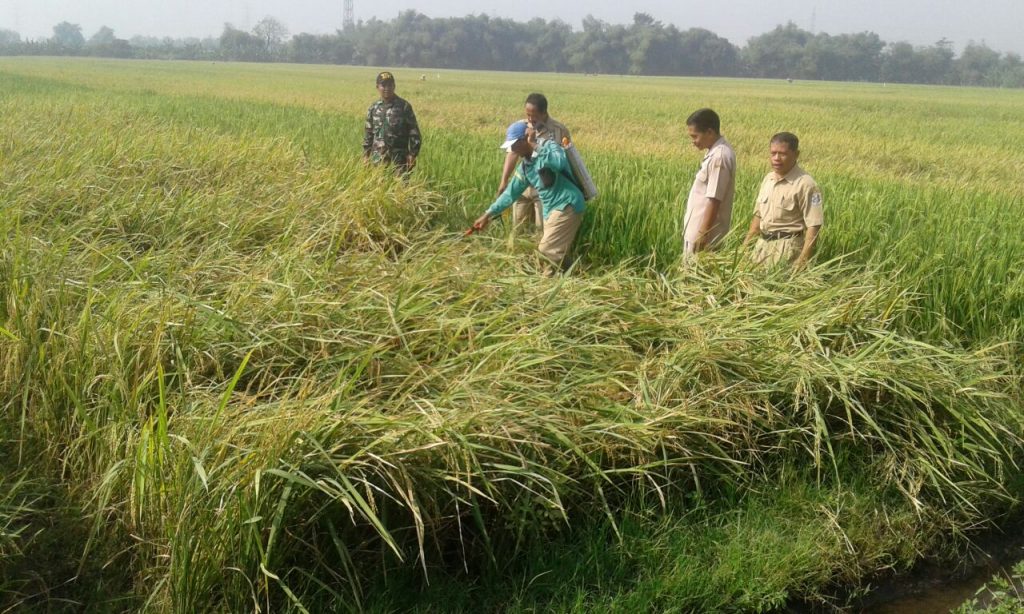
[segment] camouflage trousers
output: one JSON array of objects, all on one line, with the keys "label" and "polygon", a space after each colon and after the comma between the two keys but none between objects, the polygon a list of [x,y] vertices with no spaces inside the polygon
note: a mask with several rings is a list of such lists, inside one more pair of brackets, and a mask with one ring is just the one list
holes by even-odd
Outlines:
[{"label": "camouflage trousers", "polygon": [[371,156],[371,160],[376,164],[381,164],[392,167],[396,176],[407,178],[411,172],[407,162],[408,156],[408,151],[390,151],[388,152],[374,152]]}]

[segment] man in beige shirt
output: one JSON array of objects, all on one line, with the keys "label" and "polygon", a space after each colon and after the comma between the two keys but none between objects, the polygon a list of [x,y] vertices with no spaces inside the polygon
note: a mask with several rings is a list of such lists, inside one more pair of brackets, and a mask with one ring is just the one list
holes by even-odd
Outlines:
[{"label": "man in beige shirt", "polygon": [[[550,140],[559,145],[563,145],[563,140],[571,140],[570,133],[565,126],[548,115],[548,102],[545,96],[539,93],[531,93],[525,100],[525,114],[528,124],[537,138]],[[531,222],[539,229],[543,228],[542,204],[536,188],[529,187],[513,205],[513,222],[516,227]],[[520,159],[516,153],[510,151],[506,157],[498,190],[499,195],[505,191]]]},{"label": "man in beige shirt", "polygon": [[713,110],[705,108],[693,112],[686,121],[688,134],[695,148],[707,151],[693,182],[686,206],[683,233],[684,258],[689,258],[702,250],[714,249],[729,230],[732,206],[735,192],[736,158],[732,147],[721,134],[720,118]]},{"label": "man in beige shirt", "polygon": [[758,237],[752,258],[756,263],[774,265],[787,262],[797,268],[803,268],[811,257],[823,220],[823,203],[822,194],[814,179],[797,165],[799,154],[799,139],[793,133],[779,132],[770,139],[770,158],[773,171],[766,176],[761,184],[755,204],[754,216],[743,245]]}]

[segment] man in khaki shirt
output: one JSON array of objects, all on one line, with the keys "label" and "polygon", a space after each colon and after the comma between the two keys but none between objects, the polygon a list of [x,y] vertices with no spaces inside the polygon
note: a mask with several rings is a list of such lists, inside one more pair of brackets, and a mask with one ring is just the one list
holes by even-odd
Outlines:
[{"label": "man in khaki shirt", "polygon": [[[531,93],[525,100],[525,113],[528,124],[537,138],[550,140],[561,146],[564,140],[571,140],[570,133],[565,126],[548,115],[548,102],[545,96],[539,93]],[[532,221],[539,230],[543,228],[542,204],[536,188],[529,187],[513,205],[513,222],[516,227]],[[505,191],[520,159],[516,153],[510,151],[506,157],[498,190],[499,195]]]},{"label": "man in khaki shirt", "polygon": [[731,146],[721,134],[721,124],[719,116],[713,110],[705,108],[693,112],[686,121],[688,134],[695,148],[708,151],[702,161],[691,188],[686,205],[683,234],[684,258],[690,258],[700,251],[707,249],[714,249],[729,229],[735,190],[736,156]]},{"label": "man in khaki shirt", "polygon": [[810,258],[823,221],[823,202],[821,192],[813,178],[796,165],[799,155],[799,139],[792,133],[782,132],[773,136],[770,142],[770,157],[773,170],[762,181],[756,201],[754,213],[744,245],[757,237],[752,260],[759,264],[777,265],[784,262],[791,264],[796,268],[802,268]]}]

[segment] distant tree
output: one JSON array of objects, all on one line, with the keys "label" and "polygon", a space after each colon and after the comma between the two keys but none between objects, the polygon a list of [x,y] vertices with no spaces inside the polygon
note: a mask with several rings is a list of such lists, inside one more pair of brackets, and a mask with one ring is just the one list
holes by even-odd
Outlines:
[{"label": "distant tree", "polygon": [[634,14],[633,18],[634,24],[633,22],[634,27],[641,27],[662,28],[664,27],[662,23],[657,21],[648,13],[639,12]]},{"label": "distant tree", "polygon": [[219,45],[223,59],[242,61],[258,61],[261,57],[264,47],[263,41],[257,37],[244,31],[234,28],[230,23],[226,23],[219,40]]},{"label": "distant tree", "polygon": [[814,36],[804,48],[798,75],[804,78],[813,79],[860,81],[875,81],[879,79],[882,60],[882,51],[885,45],[875,33],[866,32],[855,34],[844,34],[836,36],[821,34]]},{"label": "distant tree", "polygon": [[[435,44],[438,37],[431,31],[434,20],[414,10],[401,11],[398,16],[390,25],[390,35],[388,39],[388,50],[387,55],[390,64],[404,66],[433,66],[441,63]],[[478,62],[486,59],[478,57]],[[456,23],[460,20],[452,20]]]},{"label": "distant tree", "polygon": [[288,45],[288,56],[291,61],[299,63],[321,63],[348,64],[352,62],[354,49],[354,44],[345,32],[338,30],[334,35],[328,35],[298,34],[293,37]]},{"label": "distant tree", "polygon": [[632,74],[666,75],[679,74],[678,66],[681,60],[679,32],[675,27],[667,28],[647,13],[635,13],[633,25],[629,29],[626,39],[629,63],[628,71]]},{"label": "distant tree", "polygon": [[963,85],[977,85],[996,86],[1000,85],[1001,58],[999,53],[989,48],[983,43],[977,44],[972,41],[965,48],[955,63],[955,72],[958,82]]},{"label": "distant tree", "polygon": [[881,60],[880,77],[883,82],[916,83],[922,78],[921,69],[921,59],[912,45],[906,42],[890,43],[882,53]]},{"label": "distant tree", "polygon": [[272,16],[265,16],[254,26],[252,34],[260,41],[266,57],[270,58],[275,57],[281,52],[284,40],[288,35],[288,30],[284,24]]},{"label": "distant tree", "polygon": [[292,37],[288,47],[288,56],[290,61],[298,63],[330,63],[330,36],[301,33]]},{"label": "distant tree", "polygon": [[738,48],[726,39],[719,36],[708,30],[700,28],[693,28],[678,34],[680,41],[679,45],[681,56],[684,60],[676,74],[700,76],[731,76],[739,74],[740,68],[740,52]]},{"label": "distant tree", "polygon": [[389,65],[389,40],[391,32],[390,24],[375,17],[364,23],[360,23],[353,34],[354,48],[353,63],[375,66]]},{"label": "distant tree", "polygon": [[6,47],[18,45],[21,43],[21,38],[19,33],[12,30],[0,28],[0,47]]},{"label": "distant tree", "polygon": [[575,36],[567,50],[569,64],[574,70],[581,72],[611,74],[625,74],[629,71],[630,63],[627,39],[630,31],[624,26],[608,24],[588,14],[583,20],[583,31]]},{"label": "distant tree", "polygon": [[573,32],[570,25],[559,20],[555,20],[548,22],[541,20],[536,20],[530,23],[534,23],[538,31],[535,41],[531,49],[537,56],[531,63],[535,70],[563,72],[570,70],[566,53],[566,49],[571,43],[573,36]]},{"label": "distant tree", "polygon": [[129,41],[118,39],[111,28],[103,26],[86,41],[79,25],[65,22],[56,25],[51,39],[24,42],[17,32],[0,28],[0,54],[19,55],[70,54],[158,59],[225,59],[243,61],[282,61],[399,66],[419,66],[522,71],[570,71],[607,74],[788,77],[839,80],[1024,87],[1024,62],[1019,54],[1001,54],[982,43],[970,42],[958,57],[951,41],[944,37],[930,46],[916,47],[906,42],[885,43],[873,32],[834,35],[810,33],[790,22],[750,39],[743,49],[710,31],[698,28],[682,31],[672,24],[665,25],[646,12],[635,12],[631,24],[609,24],[588,14],[577,31],[563,21],[536,18],[523,22],[480,15],[433,19],[411,9],[386,22],[375,18],[334,34],[298,34],[291,38],[283,23],[267,15],[248,33],[226,23],[220,36],[206,40],[134,37]]},{"label": "distant tree", "polygon": [[88,41],[85,46],[89,54],[97,56],[107,57],[128,58],[135,56],[134,50],[130,43],[126,40],[116,38],[113,30],[106,26],[102,26]]},{"label": "distant tree", "polygon": [[919,51],[921,76],[920,83],[940,84],[953,82],[953,66],[955,55],[952,49],[952,42],[944,38],[934,45],[923,49]]},{"label": "distant tree", "polygon": [[102,26],[88,41],[87,45],[93,47],[109,45],[112,45],[116,39],[114,31],[110,28],[106,26]]},{"label": "distant tree", "polygon": [[793,23],[789,22],[784,26],[778,26],[772,31],[750,39],[742,55],[752,76],[765,77],[783,77],[800,76],[802,69],[806,70],[804,59],[804,49],[815,36],[799,28]]},{"label": "distant tree", "polygon": [[83,35],[81,26],[77,24],[73,24],[65,21],[58,24],[53,27],[53,36],[49,41],[62,52],[78,52],[85,44],[85,40]]},{"label": "distant tree", "polygon": [[1000,60],[999,79],[999,85],[1003,87],[1012,87],[1017,88],[1024,87],[1024,64],[1020,55],[1013,53],[1008,53]]}]

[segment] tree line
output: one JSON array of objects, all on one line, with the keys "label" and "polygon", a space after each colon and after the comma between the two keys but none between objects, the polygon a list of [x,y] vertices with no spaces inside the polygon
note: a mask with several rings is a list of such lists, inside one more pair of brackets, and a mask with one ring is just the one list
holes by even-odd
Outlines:
[{"label": "tree line", "polygon": [[262,18],[250,32],[226,23],[219,37],[182,39],[137,37],[122,40],[106,25],[87,39],[79,25],[66,22],[54,25],[52,38],[25,41],[14,31],[0,28],[0,55],[77,55],[122,58],[314,63],[523,71],[676,76],[732,76],[1011,87],[1024,87],[1024,64],[1019,54],[996,52],[983,43],[970,42],[957,57],[952,42],[944,39],[925,47],[903,42],[886,43],[874,32],[834,35],[805,31],[791,22],[752,38],[742,48],[704,28],[683,29],[661,23],[645,13],[635,13],[632,24],[611,24],[587,15],[578,31],[561,20],[535,19],[523,22],[483,15],[452,18],[433,18],[408,10],[389,22],[375,18],[330,34],[290,34],[284,24],[272,17]]}]

